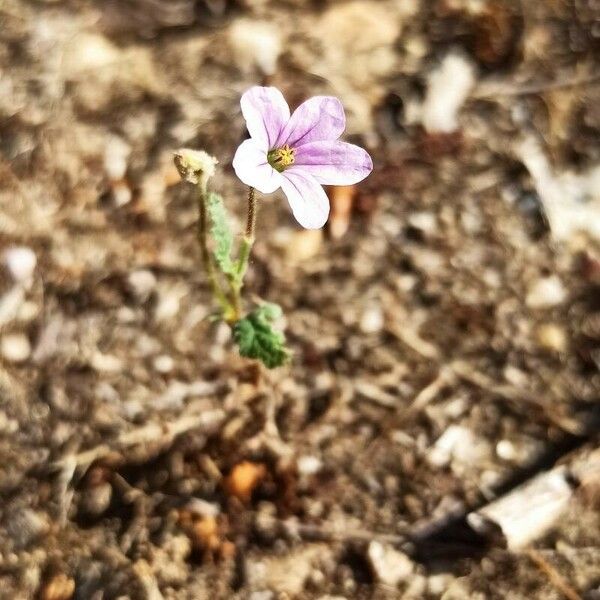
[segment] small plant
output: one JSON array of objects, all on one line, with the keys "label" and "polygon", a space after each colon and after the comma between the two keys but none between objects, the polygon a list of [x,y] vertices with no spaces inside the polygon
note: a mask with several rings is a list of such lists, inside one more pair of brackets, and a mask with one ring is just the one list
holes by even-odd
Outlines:
[{"label": "small plant", "polygon": [[[199,215],[197,233],[204,268],[219,310],[218,316],[232,327],[233,337],[242,356],[262,361],[269,368],[280,366],[291,357],[283,333],[276,328],[276,321],[283,315],[279,305],[268,303],[260,304],[248,312],[244,311],[241,293],[251,251],[255,238],[257,207],[257,191],[267,195],[281,188],[287,198],[294,216],[301,226],[310,229],[320,228],[326,223],[329,213],[329,201],[321,185],[352,185],[364,179],[372,171],[372,161],[368,153],[360,147],[338,140],[345,128],[345,114],[340,101],[334,97],[318,96],[305,101],[292,114],[281,92],[274,87],[253,87],[242,95],[241,107],[250,137],[239,146],[233,160],[233,167],[239,179],[249,187],[245,231],[234,258],[234,237],[230,229],[228,214],[221,196],[208,189],[209,180],[214,175],[217,160],[203,151],[182,149],[175,153],[175,163],[183,179],[196,186]],[[212,251],[208,238],[212,238]]]}]

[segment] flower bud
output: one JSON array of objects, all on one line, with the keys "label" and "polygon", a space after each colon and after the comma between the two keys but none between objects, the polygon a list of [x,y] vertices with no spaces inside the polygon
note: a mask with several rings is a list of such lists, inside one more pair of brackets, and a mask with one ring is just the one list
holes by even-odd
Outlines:
[{"label": "flower bud", "polygon": [[197,184],[202,183],[204,186],[215,173],[215,167],[218,162],[216,158],[201,150],[196,150],[184,148],[177,150],[174,154],[174,162],[182,179],[193,184]]}]

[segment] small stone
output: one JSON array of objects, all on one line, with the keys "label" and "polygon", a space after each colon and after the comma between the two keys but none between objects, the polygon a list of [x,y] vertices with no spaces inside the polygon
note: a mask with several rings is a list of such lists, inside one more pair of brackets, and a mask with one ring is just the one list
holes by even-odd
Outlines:
[{"label": "small stone", "polygon": [[49,523],[46,514],[25,508],[13,515],[7,521],[7,530],[8,534],[12,539],[16,548],[21,549],[27,547],[30,543],[46,534],[49,530]]},{"label": "small stone", "polygon": [[238,19],[232,25],[229,31],[229,40],[236,63],[244,72],[249,73],[256,67],[265,75],[274,75],[278,59],[282,49],[281,32],[274,24],[246,19]]},{"label": "small stone", "polygon": [[24,301],[20,308],[17,316],[20,321],[25,323],[29,322],[33,320],[38,316],[40,312],[40,308],[35,302],[29,301]]},{"label": "small stone", "polygon": [[275,600],[276,596],[271,590],[261,590],[250,593],[249,600]]},{"label": "small stone", "polygon": [[22,247],[13,247],[6,250],[3,256],[4,262],[15,282],[22,283],[27,283],[31,282],[37,262],[36,254],[28,247],[20,246]]},{"label": "small stone", "polygon": [[384,316],[383,311],[379,305],[373,305],[366,309],[363,313],[360,320],[359,327],[362,332],[366,334],[374,334],[379,332],[383,329],[384,323]]},{"label": "small stone", "polygon": [[475,83],[475,72],[473,64],[466,58],[459,54],[451,53],[444,58],[441,63],[428,77],[427,90],[426,96],[422,110],[422,121],[427,132],[452,133],[458,129],[458,114]]},{"label": "small stone", "polygon": [[91,486],[84,491],[81,498],[81,509],[88,515],[96,517],[104,513],[110,505],[112,497],[112,486],[107,482],[103,482],[99,484]]},{"label": "small stone", "polygon": [[491,450],[488,443],[483,439],[478,437],[469,429],[465,427],[457,425],[451,425],[437,440],[427,455],[427,459],[430,464],[437,467],[442,467],[447,465],[452,462],[464,465],[475,466],[483,462],[489,457]]},{"label": "small stone", "polygon": [[175,361],[171,356],[167,355],[161,355],[156,357],[153,361],[153,366],[156,371],[160,373],[165,374],[170,373],[173,369],[175,365]]},{"label": "small stone", "polygon": [[559,353],[564,353],[567,348],[567,336],[563,327],[553,323],[548,323],[540,325],[537,329],[536,334],[539,345],[548,350]]},{"label": "small stone", "polygon": [[294,265],[303,263],[314,257],[320,252],[323,241],[323,230],[319,229],[307,230],[298,230],[292,235],[286,250],[286,262]]},{"label": "small stone", "polygon": [[127,281],[130,291],[138,302],[142,303],[146,301],[154,290],[157,282],[155,275],[150,270],[136,270],[129,274]]},{"label": "small stone", "polygon": [[16,285],[0,298],[0,327],[10,322],[16,318],[23,304],[25,297],[25,292],[22,285]]},{"label": "small stone", "polygon": [[94,352],[90,361],[92,368],[101,373],[118,373],[122,371],[124,367],[123,362],[116,356],[109,354],[104,354],[100,352]]},{"label": "small stone", "polygon": [[526,299],[527,306],[531,308],[549,308],[563,303],[567,297],[567,292],[558,276],[555,275],[543,278],[536,281],[530,286]]},{"label": "small stone", "polygon": [[400,583],[407,580],[412,574],[414,570],[414,565],[411,559],[405,554],[389,546],[373,540],[369,545],[368,550],[368,557],[373,569],[375,575],[380,583],[395,587]]},{"label": "small stone", "polygon": [[20,363],[26,361],[29,357],[31,353],[31,347],[28,337],[21,333],[16,333],[14,334],[7,334],[3,336],[0,345],[0,351],[3,357],[8,361],[14,363]]},{"label": "small stone", "polygon": [[430,594],[439,598],[452,584],[456,577],[450,573],[439,573],[436,575],[430,575],[427,579],[427,590]]},{"label": "small stone", "polygon": [[132,149],[121,137],[114,136],[109,139],[105,148],[104,159],[104,167],[108,178],[112,181],[118,181],[124,178],[127,168],[127,162]]},{"label": "small stone", "polygon": [[159,299],[154,312],[154,317],[158,322],[165,321],[169,321],[177,315],[180,309],[181,301],[187,294],[187,290],[182,286],[172,286],[170,287],[163,287],[159,294]]},{"label": "small stone", "polygon": [[45,584],[41,593],[41,600],[69,600],[72,598],[75,591],[75,581],[70,577],[62,573],[60,573],[55,575]]},{"label": "small stone", "polygon": [[321,460],[318,457],[307,455],[298,458],[297,463],[298,472],[304,476],[311,476],[317,473],[321,470],[323,465]]},{"label": "small stone", "polygon": [[114,205],[119,208],[123,207],[131,202],[133,195],[132,191],[128,183],[124,180],[120,180],[112,184],[111,188]]},{"label": "small stone", "polygon": [[410,215],[407,222],[413,227],[421,231],[426,234],[432,234],[436,232],[437,228],[437,220],[435,214],[428,212],[415,212]]}]

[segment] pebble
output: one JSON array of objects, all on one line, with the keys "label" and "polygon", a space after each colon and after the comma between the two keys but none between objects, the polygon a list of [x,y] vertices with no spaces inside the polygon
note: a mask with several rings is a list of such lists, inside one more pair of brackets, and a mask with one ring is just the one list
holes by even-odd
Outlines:
[{"label": "pebble", "polygon": [[120,373],[124,368],[123,362],[116,356],[109,354],[104,354],[100,352],[95,352],[92,356],[90,362],[91,366],[97,371],[103,373]]},{"label": "pebble", "polygon": [[430,594],[434,596],[439,597],[447,590],[455,579],[455,576],[449,573],[440,573],[438,574],[432,575],[427,578],[427,590]]},{"label": "pebble", "polygon": [[238,19],[232,25],[229,31],[229,42],[232,48],[236,63],[244,72],[249,73],[256,66],[263,75],[273,75],[276,70],[277,62],[282,50],[281,31],[271,23],[246,19]]},{"label": "pebble", "polygon": [[563,327],[553,323],[546,323],[539,326],[536,332],[537,341],[542,348],[559,353],[564,353],[567,348],[567,336]]},{"label": "pebble", "polygon": [[309,476],[313,475],[317,473],[321,470],[323,465],[321,460],[318,457],[307,455],[298,458],[297,463],[298,472],[304,476]]},{"label": "pebble", "polygon": [[90,487],[85,490],[81,497],[81,507],[82,511],[91,516],[98,516],[104,513],[110,505],[112,497],[112,486],[107,482],[103,482],[101,483]]},{"label": "pebble", "polygon": [[23,287],[19,285],[16,285],[0,298],[0,327],[8,323],[16,318],[24,302],[25,294]]},{"label": "pebble", "polygon": [[414,570],[414,565],[411,559],[405,554],[389,546],[373,540],[369,545],[367,553],[374,572],[377,578],[380,583],[394,587],[400,583],[407,580],[412,574]]},{"label": "pebble", "polygon": [[174,359],[168,355],[161,355],[154,358],[153,362],[153,366],[156,371],[160,373],[165,374],[170,373],[174,369],[175,363]]},{"label": "pebble", "polygon": [[471,62],[460,54],[451,53],[444,58],[441,63],[428,77],[426,97],[422,109],[422,120],[426,131],[433,132],[450,133],[458,129],[458,114],[475,83],[475,75],[474,68]]},{"label": "pebble", "polygon": [[469,429],[465,427],[457,425],[451,425],[446,430],[437,440],[427,455],[427,460],[432,466],[441,467],[448,465],[452,460],[467,465],[476,465],[486,459],[490,454],[490,449],[486,441],[478,437]]},{"label": "pebble", "polygon": [[13,334],[7,334],[3,336],[0,345],[0,351],[4,359],[13,363],[20,363],[26,361],[29,357],[31,353],[31,347],[28,337],[21,333],[17,333]]},{"label": "pebble", "polygon": [[567,297],[567,292],[559,277],[555,275],[539,279],[533,283],[530,287],[526,297],[526,303],[529,308],[549,308],[563,303]]},{"label": "pebble", "polygon": [[5,251],[3,256],[4,262],[14,281],[20,283],[27,283],[31,282],[37,262],[37,258],[33,250],[27,247],[22,246],[9,248]]},{"label": "pebble", "polygon": [[40,595],[41,600],[69,600],[72,598],[75,591],[75,581],[63,573],[59,573],[52,577],[45,585]]},{"label": "pebble", "polygon": [[372,334],[380,332],[384,326],[384,316],[383,311],[379,305],[373,305],[366,309],[362,314],[359,325],[361,331],[366,334]]},{"label": "pebble", "polygon": [[188,293],[187,289],[182,286],[171,286],[168,288],[166,287],[162,289],[159,295],[159,300],[155,308],[154,317],[157,321],[169,321],[177,315],[180,309],[181,301]]},{"label": "pebble", "polygon": [[15,514],[9,519],[7,519],[7,531],[9,535],[13,540],[17,548],[25,548],[33,541],[46,534],[49,529],[49,524],[47,516],[43,512],[38,512],[28,508],[24,508]]},{"label": "pebble", "polygon": [[142,303],[146,301],[154,290],[156,286],[157,282],[155,275],[149,270],[144,269],[142,270],[136,270],[129,274],[127,281],[130,291],[138,302]]},{"label": "pebble", "polygon": [[436,215],[431,212],[422,211],[413,213],[408,218],[408,223],[413,227],[425,233],[430,235],[435,233],[437,229],[437,220]]},{"label": "pebble", "polygon": [[123,179],[127,169],[127,161],[131,151],[130,146],[121,137],[114,136],[109,139],[105,148],[104,157],[104,168],[107,175],[110,180],[115,181]]}]

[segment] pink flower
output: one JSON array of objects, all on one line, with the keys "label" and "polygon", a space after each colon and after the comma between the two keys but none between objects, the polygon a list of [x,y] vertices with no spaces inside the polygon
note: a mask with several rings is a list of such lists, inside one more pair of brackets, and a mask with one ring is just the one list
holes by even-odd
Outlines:
[{"label": "pink flower", "polygon": [[321,185],[349,185],[357,183],[369,175],[373,167],[371,158],[367,152],[360,147],[337,140],[345,129],[345,114],[340,101],[334,97],[318,96],[309,99],[299,106],[292,115],[282,93],[277,88],[256,86],[244,93],[241,99],[241,107],[251,138],[244,141],[237,150],[233,162],[233,168],[241,181],[265,194],[271,193],[282,187],[295,218],[304,228],[313,229],[323,227],[329,215],[329,201]]}]

